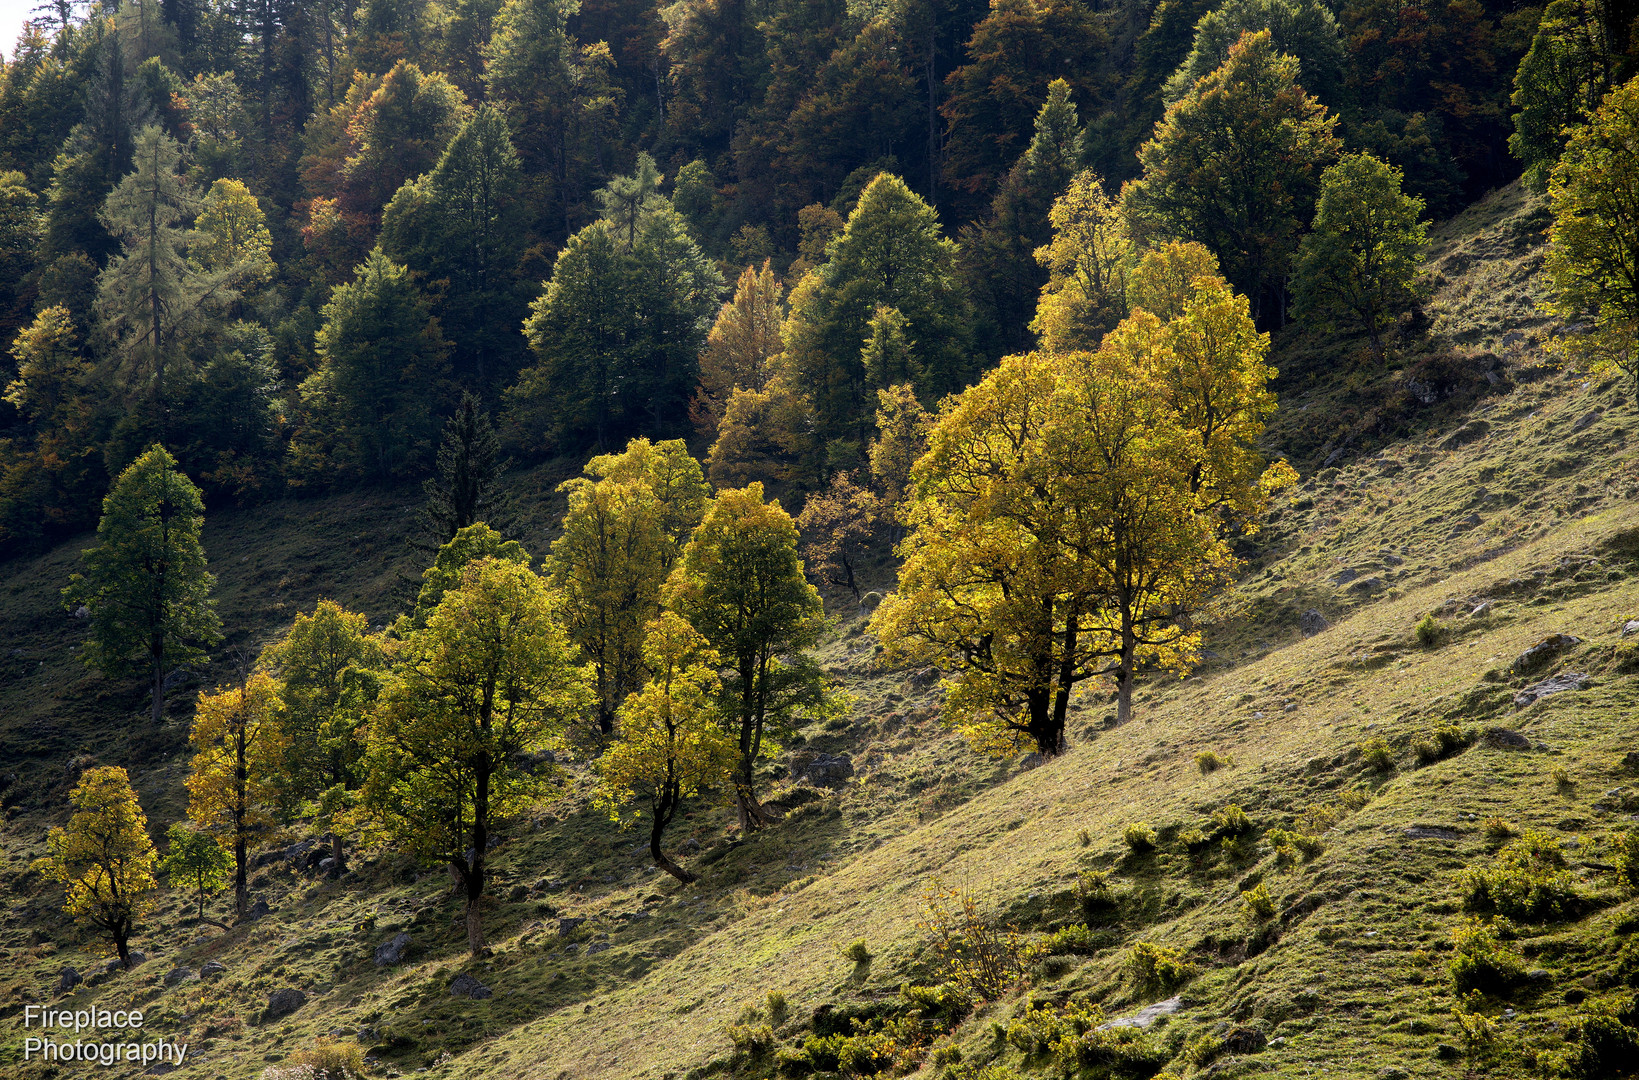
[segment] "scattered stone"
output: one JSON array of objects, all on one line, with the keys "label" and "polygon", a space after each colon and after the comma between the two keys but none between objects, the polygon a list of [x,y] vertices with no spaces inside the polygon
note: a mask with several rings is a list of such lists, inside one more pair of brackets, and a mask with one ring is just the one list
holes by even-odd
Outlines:
[{"label": "scattered stone", "polygon": [[270,914],[271,910],[264,899],[257,899],[239,921],[244,922],[256,921]]},{"label": "scattered stone", "polygon": [[305,1004],[307,997],[303,991],[293,988],[286,988],[269,994],[268,1003],[263,1014],[264,1023],[291,1014]]},{"label": "scattered stone", "polygon": [[1332,585],[1339,586],[1352,582],[1359,577],[1359,572],[1352,568],[1345,568],[1334,575],[1331,579]]},{"label": "scattered stone", "polygon": [[180,686],[198,681],[198,676],[188,669],[178,668],[166,675],[162,681],[162,693],[167,694]]},{"label": "scattered stone", "polygon": [[815,787],[841,787],[846,780],[855,774],[850,754],[834,755],[819,753],[803,765],[793,764],[793,777]]},{"label": "scattered stone", "polygon": [[334,857],[325,857],[320,860],[318,864],[319,871],[324,874],[329,874],[334,871],[336,864]]},{"label": "scattered stone", "polygon": [[454,996],[478,1000],[490,998],[493,992],[470,974],[463,973],[456,976],[449,985],[449,993]]},{"label": "scattered stone", "polygon": [[78,971],[71,966],[65,966],[61,971],[55,987],[55,995],[62,995],[71,991],[73,987],[83,981],[82,977]]},{"label": "scattered stone", "polygon": [[1122,1027],[1148,1028],[1157,1020],[1177,1013],[1182,1007],[1182,996],[1175,996],[1146,1006],[1133,1015],[1116,1019],[1100,1026],[1098,1030],[1106,1030]]},{"label": "scattered stone", "polygon": [[1422,839],[1456,840],[1461,838],[1461,833],[1457,830],[1446,827],[1418,825],[1406,828],[1402,833],[1409,838]]},{"label": "scattered stone", "polygon": [[377,967],[395,966],[403,961],[411,944],[411,936],[406,932],[399,932],[374,949],[374,962]]},{"label": "scattered stone", "polygon": [[131,967],[134,968],[147,961],[147,956],[143,951],[133,949],[128,951],[128,955]]},{"label": "scattered stone", "polygon": [[1478,618],[1487,616],[1494,610],[1494,602],[1487,600],[1476,605],[1469,613],[1470,618]]},{"label": "scattered stone", "polygon": [[1639,633],[1639,619],[1626,621],[1622,632],[1622,636],[1628,636]]},{"label": "scattered stone", "polygon": [[1525,977],[1527,982],[1535,984],[1546,984],[1552,982],[1552,973],[1546,969],[1537,968],[1528,971]]},{"label": "scattered stone", "polygon": [[1632,774],[1639,775],[1639,751],[1630,751],[1622,758],[1622,766],[1627,773]]},{"label": "scattered stone", "polygon": [[1523,709],[1541,699],[1563,692],[1580,690],[1589,685],[1590,679],[1584,674],[1573,672],[1565,672],[1539,682],[1521,691],[1514,699],[1514,704],[1517,709]]},{"label": "scattered stone", "polygon": [[612,947],[609,943],[598,942],[587,945],[585,954],[589,956],[610,950]]},{"label": "scattered stone", "polygon": [[1497,727],[1490,727],[1485,730],[1482,737],[1489,746],[1500,749],[1512,749],[1529,750],[1532,744],[1530,739],[1518,731]]},{"label": "scattered stone", "polygon": [[1309,609],[1301,614],[1299,618],[1299,627],[1304,636],[1312,636],[1330,628],[1330,622],[1318,609]]},{"label": "scattered stone", "polygon": [[163,979],[164,985],[168,987],[174,986],[188,980],[197,978],[197,973],[191,968],[179,965],[166,974]]},{"label": "scattered stone", "polygon": [[1383,579],[1375,575],[1354,582],[1350,587],[1351,591],[1358,592],[1370,592],[1384,587]]},{"label": "scattered stone", "polygon": [[1512,663],[1511,668],[1517,674],[1531,674],[1547,668],[1563,652],[1581,643],[1581,639],[1567,634],[1555,634],[1544,639],[1522,653]]},{"label": "scattered stone", "polygon": [[586,922],[585,917],[563,917],[558,920],[557,931],[558,936],[568,936]]},{"label": "scattered stone", "polygon": [[226,965],[217,960],[210,960],[201,966],[199,973],[202,979],[214,978],[226,973],[228,969]]},{"label": "scattered stone", "polygon": [[508,898],[510,902],[521,902],[527,899],[529,894],[529,890],[527,886],[520,883],[512,887],[508,894]]},{"label": "scattered stone", "polygon": [[1595,410],[1583,415],[1574,422],[1571,428],[1572,432],[1580,432],[1588,428],[1599,419],[1602,414],[1600,410]]},{"label": "scattered stone", "polygon": [[1461,1051],[1456,1047],[1450,1044],[1442,1043],[1438,1043],[1434,1050],[1434,1056],[1438,1059],[1446,1061],[1455,1060],[1461,1056]]},{"label": "scattered stone", "polygon": [[81,620],[89,619],[91,614],[88,606],[82,604],[76,608],[72,614],[73,618]]},{"label": "scattered stone", "polygon": [[1224,1046],[1228,1052],[1240,1054],[1256,1053],[1264,1049],[1267,1043],[1267,1038],[1263,1031],[1254,1026],[1241,1026],[1233,1029],[1224,1038]]}]

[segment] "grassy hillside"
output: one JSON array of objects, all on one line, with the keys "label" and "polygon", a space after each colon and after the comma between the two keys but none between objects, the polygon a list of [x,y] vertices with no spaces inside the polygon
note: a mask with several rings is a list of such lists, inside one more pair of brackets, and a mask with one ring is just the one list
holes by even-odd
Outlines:
[{"label": "grassy hillside", "polygon": [[[186,897],[170,894],[135,942],[149,961],[58,999],[51,989],[64,963],[87,970],[95,954],[54,911],[61,895],[27,870],[79,769],[92,760],[130,765],[155,832],[180,813],[185,702],[162,733],[145,731],[141,700],[86,673],[71,656],[80,628],[54,601],[82,543],[10,567],[0,619],[0,772],[7,774],[0,924],[0,1075],[53,1075],[19,1060],[24,1002],[142,1004],[152,1029],[189,1043],[191,1075],[248,1078],[322,1040],[370,1048],[376,1076],[638,1078],[836,1074],[815,1036],[878,1032],[878,1056],[842,1062],[846,1076],[919,1065],[926,1078],[997,1062],[1031,1075],[1060,1075],[1047,1048],[1089,1003],[1113,1019],[1165,1000],[1171,1013],[1123,1042],[1082,1037],[1084,1075],[1416,1077],[1544,1074],[1584,1043],[1565,1040],[1639,969],[1639,905],[1614,883],[1612,838],[1636,817],[1639,650],[1622,628],[1639,614],[1639,475],[1633,406],[1623,388],[1555,371],[1539,347],[1552,328],[1535,316],[1541,212],[1511,188],[1441,228],[1431,260],[1438,286],[1418,350],[1381,369],[1353,341],[1289,334],[1279,342],[1282,409],[1269,441],[1300,465],[1303,483],[1250,546],[1242,584],[1207,626],[1208,662],[1187,680],[1147,684],[1132,723],[1115,728],[1102,699],[1080,701],[1067,755],[1045,763],[980,759],[939,725],[940,691],[930,672],[883,670],[860,611],[839,601],[822,659],[854,696],[849,716],[802,730],[768,780],[791,814],[769,833],[738,839],[724,809],[699,809],[672,837],[703,879],[685,890],[648,865],[646,846],[588,806],[589,771],[573,764],[571,791],[516,827],[498,853],[488,959],[469,961],[446,874],[377,852],[336,883],[273,855],[252,880],[272,914],[225,932],[191,924]],[[414,492],[331,497],[213,515],[206,539],[231,637],[208,681],[322,594],[385,618]],[[1447,966],[1465,919],[1463,868],[1488,866],[1507,842],[1501,826],[1542,832],[1565,866],[1563,911],[1507,930],[1521,978],[1476,1004],[1495,1031],[1471,1063]],[[900,990],[941,980],[927,897],[940,888],[963,890],[980,919],[1034,944],[1060,932],[1012,988],[954,1023]],[[1177,986],[1135,984],[1127,964],[1139,942],[1177,949],[1192,970]],[[815,752],[850,754],[855,772],[838,790],[791,783],[785,774]],[[520,477],[541,554],[557,469]],[[1578,638],[1532,671],[1515,671],[1515,658],[1553,634]],[[1521,690],[1568,672],[1583,686],[1518,707]],[[378,968],[371,951],[400,930],[413,940],[404,964]],[[292,987],[307,998],[290,1016],[263,1020],[269,994]],[[447,988],[464,971],[494,991],[486,1000],[454,998]],[[1136,852],[1123,834],[1139,822],[1155,833],[1155,850]],[[1263,886],[1268,917],[1250,916],[1241,895]]]}]

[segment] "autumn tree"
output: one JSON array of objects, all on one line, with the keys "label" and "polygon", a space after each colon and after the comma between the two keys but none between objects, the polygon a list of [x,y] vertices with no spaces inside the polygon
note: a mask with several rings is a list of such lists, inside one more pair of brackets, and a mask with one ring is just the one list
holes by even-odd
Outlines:
[{"label": "autumn tree", "polygon": [[1205,14],[1196,25],[1192,49],[1163,87],[1163,97],[1168,104],[1184,98],[1195,83],[1221,65],[1244,33],[1269,30],[1273,48],[1299,60],[1298,83],[1321,101],[1336,109],[1342,96],[1346,59],[1342,38],[1334,14],[1319,0],[1230,0]]},{"label": "autumn tree", "polygon": [[783,290],[767,259],[760,268],[748,266],[738,280],[734,297],[721,307],[699,359],[699,386],[690,404],[690,415],[701,434],[714,437],[733,389],[763,390],[773,375],[771,361],[783,348],[780,334],[783,321]]},{"label": "autumn tree", "polygon": [[877,391],[876,438],[872,440],[869,451],[870,470],[886,506],[897,507],[908,493],[912,467],[925,451],[932,419],[917,399],[911,386],[901,384]]},{"label": "autumn tree", "polygon": [[79,923],[105,936],[113,945],[123,967],[132,967],[128,940],[136,924],[150,908],[156,856],[147,831],[147,821],[124,768],[100,767],[86,770],[70,793],[71,815],[66,827],[51,829],[47,836],[47,855],[35,865],[66,888],[64,910]]},{"label": "autumn tree", "polygon": [[447,863],[465,897],[467,942],[474,956],[484,949],[481,903],[485,889],[491,839],[506,821],[546,789],[553,770],[537,761],[588,703],[585,677],[577,667],[550,589],[526,564],[485,557],[467,565],[457,586],[446,591],[424,626],[413,630],[402,644],[399,664],[384,690],[368,731],[364,804],[392,839],[424,861]]},{"label": "autumn tree", "polygon": [[1140,236],[1199,241],[1216,253],[1230,282],[1252,301],[1255,319],[1275,314],[1301,228],[1311,216],[1320,172],[1338,153],[1334,118],[1298,83],[1299,61],[1277,51],[1267,30],[1242,35],[1223,64],[1199,81],[1167,113],[1139,154],[1144,174],[1122,188],[1123,211]]},{"label": "autumn tree", "polygon": [[784,482],[796,479],[815,444],[810,435],[813,425],[813,409],[808,397],[798,390],[787,372],[776,372],[764,389],[736,388],[730,392],[711,447],[706,457],[706,472],[713,485],[721,489],[757,482]]},{"label": "autumn tree", "polygon": [[194,893],[197,904],[197,920],[205,922],[205,900],[225,888],[234,861],[214,836],[180,821],[167,830],[168,851],[159,864],[173,888],[186,888]]},{"label": "autumn tree", "polygon": [[1356,324],[1365,329],[1377,357],[1383,357],[1382,332],[1387,322],[1416,303],[1419,296],[1415,280],[1426,242],[1426,225],[1421,219],[1424,201],[1402,191],[1402,173],[1368,154],[1348,154],[1324,172],[1312,231],[1301,242],[1294,278],[1297,313],[1313,313],[1331,324]]},{"label": "autumn tree", "polygon": [[249,849],[274,825],[274,815],[279,806],[288,751],[286,737],[279,720],[278,686],[266,671],[252,671],[237,685],[199,694],[190,741],[194,753],[186,783],[189,792],[188,817],[199,828],[213,835],[233,855],[235,914],[242,918],[248,907]]},{"label": "autumn tree", "polygon": [[1556,292],[1552,309],[1564,319],[1583,326],[1559,345],[1567,354],[1600,372],[1623,373],[1632,379],[1639,398],[1639,266],[1634,253],[1639,252],[1639,83],[1631,80],[1613,90],[1587,123],[1571,132],[1564,154],[1549,175],[1549,202],[1553,214],[1545,267]]},{"label": "autumn tree", "polygon": [[643,807],[633,817],[650,816],[649,849],[655,865],[686,885],[697,877],[667,856],[662,847],[663,835],[686,802],[704,790],[727,782],[736,760],[734,743],[726,737],[716,717],[719,657],[691,625],[673,612],[666,612],[645,626],[642,660],[650,673],[648,683],[625,701],[620,710],[619,737],[596,763],[599,779],[598,801],[619,821],[624,808],[637,804]]},{"label": "autumn tree", "polygon": [[225,277],[236,287],[245,288],[261,285],[270,279],[276,268],[272,258],[272,238],[263,213],[255,197],[240,180],[220,179],[214,182],[201,201],[196,224],[196,238],[189,255],[209,274]]},{"label": "autumn tree", "polygon": [[856,572],[884,508],[870,488],[857,484],[852,473],[838,472],[826,488],[809,496],[796,522],[803,537],[803,551],[808,569],[827,583],[847,587],[857,603],[862,598]]},{"label": "autumn tree", "polygon": [[85,572],[73,575],[62,596],[70,609],[84,605],[89,611],[91,636],[84,650],[85,660],[113,678],[144,671],[152,688],[151,721],[157,727],[164,719],[165,679],[177,666],[203,654],[200,647],[220,641],[219,622],[209,593],[214,583],[199,539],[204,510],[199,490],[176,467],[175,459],[162,447],[155,445],[123,471],[104,500],[96,545],[84,552]]},{"label": "autumn tree", "polygon": [[710,492],[699,463],[689,452],[686,443],[681,439],[654,441],[640,437],[630,441],[620,453],[595,456],[589,460],[585,470],[588,476],[619,482],[637,482],[647,487],[659,504],[661,527],[671,548],[667,556],[668,570],[705,513]]},{"label": "autumn tree", "polygon": [[665,588],[666,604],[689,621],[720,655],[729,669],[724,684],[727,723],[736,741],[735,798],[741,830],[754,831],[772,820],[756,798],[755,765],[801,710],[825,711],[825,680],[803,652],[813,644],[824,626],[821,600],[815,588],[805,580],[797,549],[800,536],[794,522],[776,502],[766,502],[760,482],[741,489],[721,491],[711,504]]},{"label": "autumn tree", "polygon": [[1034,253],[1048,273],[1031,326],[1045,352],[1059,353],[1096,348],[1103,335],[1127,315],[1126,280],[1136,253],[1118,206],[1105,192],[1102,180],[1091,170],[1077,174],[1049,211],[1053,238]]},{"label": "autumn tree", "polygon": [[469,564],[490,557],[528,567],[529,555],[518,541],[508,540],[485,523],[479,522],[460,530],[438,550],[431,565],[423,572],[420,586],[412,612],[396,622],[393,629],[396,636],[403,637],[414,627],[422,627],[449,590],[459,585]]}]

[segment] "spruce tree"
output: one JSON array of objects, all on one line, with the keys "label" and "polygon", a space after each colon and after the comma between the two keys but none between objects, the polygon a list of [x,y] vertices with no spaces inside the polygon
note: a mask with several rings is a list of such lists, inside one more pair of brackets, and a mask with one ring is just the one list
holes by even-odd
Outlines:
[{"label": "spruce tree", "polygon": [[152,722],[157,726],[164,717],[164,683],[167,675],[183,663],[202,655],[200,646],[220,641],[219,621],[209,594],[214,583],[199,539],[204,509],[199,490],[180,470],[171,454],[156,444],[122,473],[104,501],[96,546],[84,552],[85,574],[74,574],[63,593],[68,608],[88,608],[91,634],[84,651],[86,661],[113,678],[145,671],[152,683]]},{"label": "spruce tree", "polygon": [[509,462],[501,458],[501,444],[487,412],[483,410],[477,397],[465,391],[456,410],[446,423],[437,455],[437,474],[424,483],[426,499],[420,518],[421,536],[411,541],[414,548],[425,553],[434,553],[463,529],[481,521],[497,531],[505,534],[512,525],[511,498],[501,487],[501,478]]}]

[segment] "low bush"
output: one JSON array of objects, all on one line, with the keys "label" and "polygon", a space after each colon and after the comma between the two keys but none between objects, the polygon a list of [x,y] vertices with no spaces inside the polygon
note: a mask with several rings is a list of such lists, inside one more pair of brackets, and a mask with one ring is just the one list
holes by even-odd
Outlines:
[{"label": "low bush", "polygon": [[1494,843],[1504,843],[1517,835],[1517,829],[1511,822],[1495,816],[1485,818],[1482,824],[1482,830],[1488,840]]},{"label": "low bush", "polygon": [[925,897],[930,916],[918,926],[930,935],[932,948],[940,961],[942,978],[983,1000],[994,1000],[1022,976],[1027,947],[1015,928],[1003,926],[982,914],[970,893],[936,883]]},{"label": "low bush", "polygon": [[1565,1072],[1578,1080],[1597,1080],[1631,1074],[1634,1062],[1639,1060],[1639,1030],[1609,1011],[1600,1011],[1573,1021],[1566,1033],[1566,1040],[1573,1045],[1564,1058]]},{"label": "low bush", "polygon": [[1383,738],[1372,738],[1360,744],[1359,749],[1363,763],[1369,768],[1380,773],[1392,771],[1394,767],[1394,753]]},{"label": "low bush", "polygon": [[1414,633],[1417,641],[1422,647],[1430,649],[1435,648],[1448,639],[1449,629],[1439,622],[1432,612],[1424,616],[1415,626]]},{"label": "low bush", "polygon": [[1242,891],[1241,895],[1244,911],[1250,921],[1259,922],[1272,918],[1275,913],[1275,906],[1265,883],[1260,882],[1251,890]]},{"label": "low bush", "polygon": [[1465,906],[1471,911],[1492,912],[1517,920],[1542,921],[1564,917],[1578,910],[1582,899],[1576,878],[1566,868],[1563,854],[1552,836],[1536,830],[1527,830],[1523,835],[1500,850],[1483,865],[1466,867],[1461,873],[1460,880]]},{"label": "low bush", "polygon": [[361,1080],[365,1074],[365,1064],[362,1046],[357,1043],[322,1042],[297,1050],[292,1056],[292,1062],[299,1066],[306,1066],[312,1070],[313,1080]]},{"label": "low bush", "polygon": [[1155,831],[1146,823],[1134,823],[1127,825],[1123,833],[1123,838],[1126,844],[1133,854],[1141,855],[1155,851],[1157,843]]},{"label": "low bush", "polygon": [[1277,860],[1283,865],[1292,865],[1300,856],[1304,862],[1311,861],[1325,851],[1326,843],[1318,836],[1274,827],[1266,833],[1266,838],[1277,855]]},{"label": "low bush", "polygon": [[1575,782],[1565,767],[1557,766],[1551,770],[1550,775],[1555,785],[1556,791],[1563,795],[1568,795],[1573,793],[1575,789]]},{"label": "low bush", "polygon": [[1180,844],[1187,850],[1191,852],[1197,852],[1207,847],[1212,842],[1212,837],[1203,830],[1193,827],[1187,827],[1177,832],[1177,838]]},{"label": "low bush", "polygon": [[847,959],[859,964],[867,963],[873,958],[865,939],[859,939],[841,949],[843,956]]},{"label": "low bush", "polygon": [[1428,765],[1459,754],[1473,744],[1476,737],[1473,732],[1456,725],[1446,725],[1432,730],[1412,743],[1412,751],[1419,765]]},{"label": "low bush", "polygon": [[1454,990],[1460,995],[1473,992],[1497,995],[1505,993],[1524,980],[1525,972],[1524,962],[1518,953],[1503,943],[1496,926],[1476,918],[1471,918],[1453,930],[1454,951],[1447,965]]},{"label": "low bush", "polygon": [[1185,982],[1195,974],[1196,968],[1179,949],[1148,942],[1138,942],[1131,947],[1124,963],[1124,969],[1129,982],[1138,990],[1145,993],[1171,990]]},{"label": "low bush", "polygon": [[772,1028],[766,1023],[742,1023],[726,1025],[725,1031],[738,1053],[754,1058],[760,1058],[767,1054],[774,1048],[775,1040]]},{"label": "low bush", "polygon": [[1030,950],[1032,956],[1092,955],[1113,943],[1111,933],[1094,931],[1084,924],[1075,924],[1063,928],[1034,943]]},{"label": "low bush", "polygon": [[770,1022],[776,1027],[785,1023],[789,1016],[789,1006],[785,993],[778,991],[770,991],[767,996],[767,1011]]},{"label": "low bush", "polygon": [[1090,919],[1110,916],[1120,905],[1106,873],[1099,871],[1088,871],[1081,874],[1078,878],[1075,890],[1077,901],[1084,916]]},{"label": "low bush", "polygon": [[972,1010],[975,1003],[973,995],[961,987],[948,983],[942,983],[935,986],[923,986],[905,985],[901,987],[901,994],[908,1003],[916,1008],[923,1019],[936,1020],[948,1027],[953,1027],[962,1021]]},{"label": "low bush", "polygon": [[1247,814],[1237,805],[1231,804],[1214,812],[1212,818],[1215,834],[1219,837],[1239,837],[1251,832],[1254,826]]},{"label": "low bush", "polygon": [[1633,893],[1639,893],[1639,831],[1629,830],[1612,836],[1611,844],[1614,860],[1616,878],[1620,886]]},{"label": "low bush", "polygon": [[1199,771],[1203,776],[1208,775],[1231,764],[1231,760],[1226,756],[1221,756],[1213,751],[1204,751],[1195,755],[1195,762]]}]

